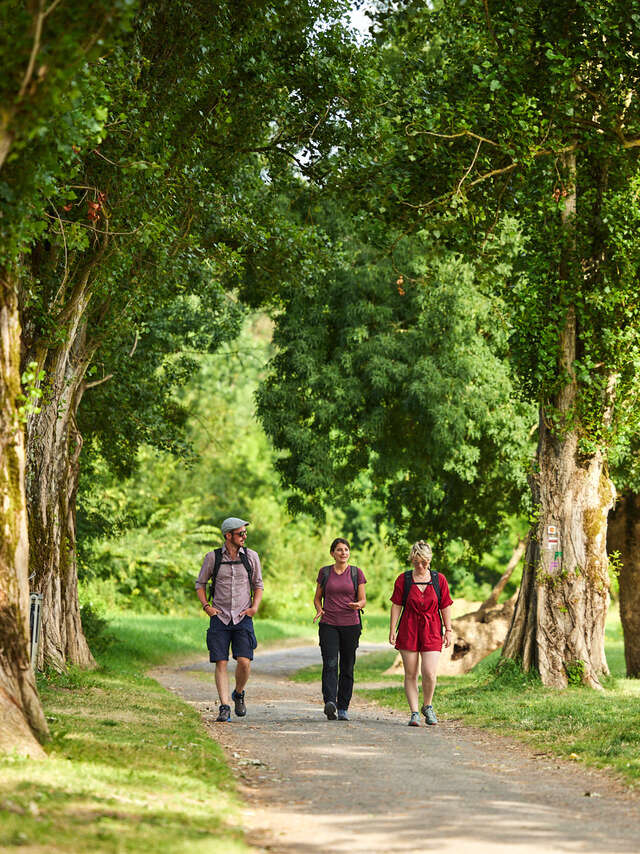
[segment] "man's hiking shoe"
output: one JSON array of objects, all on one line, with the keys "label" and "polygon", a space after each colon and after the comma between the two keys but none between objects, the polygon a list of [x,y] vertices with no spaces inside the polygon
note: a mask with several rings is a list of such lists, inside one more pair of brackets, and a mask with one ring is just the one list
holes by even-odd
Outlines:
[{"label": "man's hiking shoe", "polygon": [[246,715],[246,706],[244,701],[245,691],[239,692],[235,690],[232,693],[232,700],[234,701],[235,711],[236,716],[240,716],[241,717]]},{"label": "man's hiking shoe", "polygon": [[438,723],[436,715],[433,709],[432,705],[423,705],[422,709],[422,713],[425,717],[425,721],[427,725],[435,725]]},{"label": "man's hiking shoe", "polygon": [[328,719],[329,720],[337,720],[337,708],[335,702],[330,700],[325,703],[324,712]]},{"label": "man's hiking shoe", "polygon": [[347,710],[339,709],[338,708],[337,715],[337,719],[340,721],[349,721]]},{"label": "man's hiking shoe", "polygon": [[218,717],[216,718],[216,722],[229,722],[231,719],[231,713],[230,706],[226,704],[220,704]]},{"label": "man's hiking shoe", "polygon": [[420,719],[420,714],[417,712],[412,712],[408,726],[417,727],[421,726]]}]

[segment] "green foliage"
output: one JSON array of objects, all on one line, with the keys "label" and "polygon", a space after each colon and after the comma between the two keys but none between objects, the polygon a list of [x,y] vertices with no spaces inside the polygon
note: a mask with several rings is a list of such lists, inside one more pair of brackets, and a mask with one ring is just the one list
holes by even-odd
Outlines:
[{"label": "green foliage", "polygon": [[[370,208],[384,198],[384,215],[393,230],[404,232],[424,228],[475,261],[494,251],[498,270],[502,251],[499,225],[510,220],[521,235],[518,253],[504,276],[497,275],[493,292],[503,296],[510,339],[509,355],[525,394],[543,404],[549,420],[558,431],[575,430],[586,456],[636,434],[637,369],[640,350],[637,277],[638,235],[638,143],[640,108],[633,96],[636,72],[632,48],[639,24],[624,2],[562,2],[549,6],[536,0],[488,10],[482,5],[448,0],[435,4],[404,3],[379,13],[376,30],[380,76],[386,97],[364,146],[373,154],[365,164],[372,189]],[[561,331],[576,318],[577,349],[571,365],[563,365]],[[575,380],[576,395],[570,406],[559,402],[560,391]],[[348,180],[357,184],[362,170],[354,155]]]},{"label": "green foliage", "polygon": [[574,686],[579,686],[584,683],[585,669],[585,662],[580,659],[576,659],[576,660],[564,663],[565,668],[569,685]]},{"label": "green foliage", "polygon": [[94,656],[105,651],[114,641],[115,637],[109,629],[109,622],[105,614],[104,608],[97,604],[91,601],[86,601],[81,605],[80,613],[83,631],[85,637]]},{"label": "green foliage", "polygon": [[79,573],[84,588],[101,601],[164,611],[194,603],[194,581],[205,553],[221,544],[220,521],[231,513],[252,520],[248,544],[261,555],[266,589],[261,615],[311,620],[314,613],[312,602],[318,568],[331,560],[327,550],[334,536],[355,534],[353,560],[363,567],[368,578],[368,595],[372,603],[386,606],[393,580],[402,568],[383,543],[384,532],[371,517],[371,506],[361,505],[330,510],[321,524],[307,517],[292,518],[285,509],[287,495],[277,481],[274,454],[253,415],[253,394],[270,350],[270,324],[263,316],[214,354],[195,357],[199,368],[183,392],[183,404],[188,412],[187,435],[192,452],[186,458],[144,446],[138,454],[137,471],[124,481],[116,478],[100,456],[92,453],[92,462],[81,481],[78,520],[80,551]]},{"label": "green foliage", "polygon": [[[323,505],[374,500],[383,510],[384,521],[400,555],[406,551],[406,543],[427,536],[444,552],[445,545],[457,539],[477,555],[492,548],[504,519],[518,509],[526,486],[526,470],[530,451],[527,428],[533,419],[532,410],[515,395],[505,358],[509,331],[501,322],[505,306],[490,290],[511,269],[502,255],[502,268],[493,257],[474,266],[452,252],[434,252],[428,230],[398,245],[393,259],[376,250],[364,225],[356,234],[353,222],[334,204],[322,213],[334,252],[303,279],[304,286],[288,285],[281,289],[274,338],[277,350],[258,395],[258,412],[270,438],[282,453],[277,465],[285,484],[296,490],[289,506],[321,514]],[[504,243],[518,249],[518,234],[504,228]]]},{"label": "green foliage", "polygon": [[42,396],[42,391],[39,385],[42,381],[44,377],[44,372],[38,370],[37,362],[31,361],[21,375],[22,391],[18,397],[18,416],[21,423],[25,423],[30,415],[38,413],[40,410],[38,404]]}]

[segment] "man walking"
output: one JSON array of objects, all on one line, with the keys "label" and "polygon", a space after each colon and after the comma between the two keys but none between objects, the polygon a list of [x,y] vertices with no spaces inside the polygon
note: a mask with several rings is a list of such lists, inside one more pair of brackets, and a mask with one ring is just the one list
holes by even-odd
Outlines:
[{"label": "man walking", "polygon": [[[198,598],[211,620],[206,639],[211,662],[215,662],[215,679],[220,701],[217,722],[227,722],[231,719],[228,672],[229,646],[236,661],[235,688],[231,695],[237,717],[246,715],[245,690],[257,642],[252,619],[258,610],[264,589],[259,556],[256,552],[245,547],[248,522],[236,517],[229,517],[222,522],[221,529],[225,541],[223,547],[206,554],[195,586]],[[211,578],[211,603],[207,602],[206,585]]]}]

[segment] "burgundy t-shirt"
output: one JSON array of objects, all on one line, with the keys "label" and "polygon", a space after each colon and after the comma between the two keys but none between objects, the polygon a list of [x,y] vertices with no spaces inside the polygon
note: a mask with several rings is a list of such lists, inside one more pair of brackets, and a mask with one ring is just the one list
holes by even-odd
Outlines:
[{"label": "burgundy t-shirt", "polygon": [[[335,626],[348,626],[360,624],[359,612],[348,607],[348,603],[357,601],[352,580],[350,565],[341,575],[335,572],[332,565],[324,591],[323,609],[324,614],[320,622]],[[357,568],[358,585],[366,583],[366,579],[361,569]],[[318,585],[322,582],[324,567],[319,570],[317,581]]]}]

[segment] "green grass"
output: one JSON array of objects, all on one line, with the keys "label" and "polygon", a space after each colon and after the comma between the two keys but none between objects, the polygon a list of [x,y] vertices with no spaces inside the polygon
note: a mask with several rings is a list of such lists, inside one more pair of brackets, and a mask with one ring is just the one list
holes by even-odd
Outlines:
[{"label": "green grass", "polygon": [[[456,719],[472,725],[496,730],[524,741],[535,749],[613,771],[631,788],[640,787],[640,680],[626,679],[622,635],[619,619],[613,611],[607,623],[606,650],[611,676],[604,680],[605,688],[602,692],[583,687],[571,687],[561,691],[543,687],[538,679],[524,674],[515,667],[508,667],[497,675],[495,668],[500,652],[493,653],[470,673],[460,677],[439,677],[434,704],[441,719]],[[396,651],[360,656],[356,666],[356,691],[380,704],[401,710],[407,710],[401,675],[385,676],[384,672],[394,660]],[[320,680],[321,667],[315,666],[298,672],[295,677],[299,682]],[[367,682],[389,683],[387,688],[358,689],[358,685]]]},{"label": "green grass", "polygon": [[[46,746],[48,761],[0,758],[0,851],[35,845],[40,852],[145,852],[156,850],[186,854],[248,851],[241,828],[240,805],[232,775],[217,744],[204,733],[198,713],[143,674],[148,668],[171,659],[199,653],[205,656],[206,617],[165,617],[120,614],[111,616],[107,632],[113,636],[107,645],[103,637],[99,671],[76,671],[39,677],[39,688],[53,738]],[[257,625],[260,642],[267,644],[303,634],[308,628],[266,619]],[[307,635],[315,638],[316,627],[310,626]]]},{"label": "green grass", "polygon": [[[108,660],[111,666],[117,665],[120,669],[132,672],[177,659],[199,653],[207,656],[205,640],[208,618],[204,615],[180,617],[121,613],[108,614],[109,626],[108,631],[115,635],[115,641],[108,646]],[[317,626],[304,625],[273,619],[255,619],[255,628],[260,646],[267,646],[293,638],[304,638],[313,639],[317,637]]]}]

